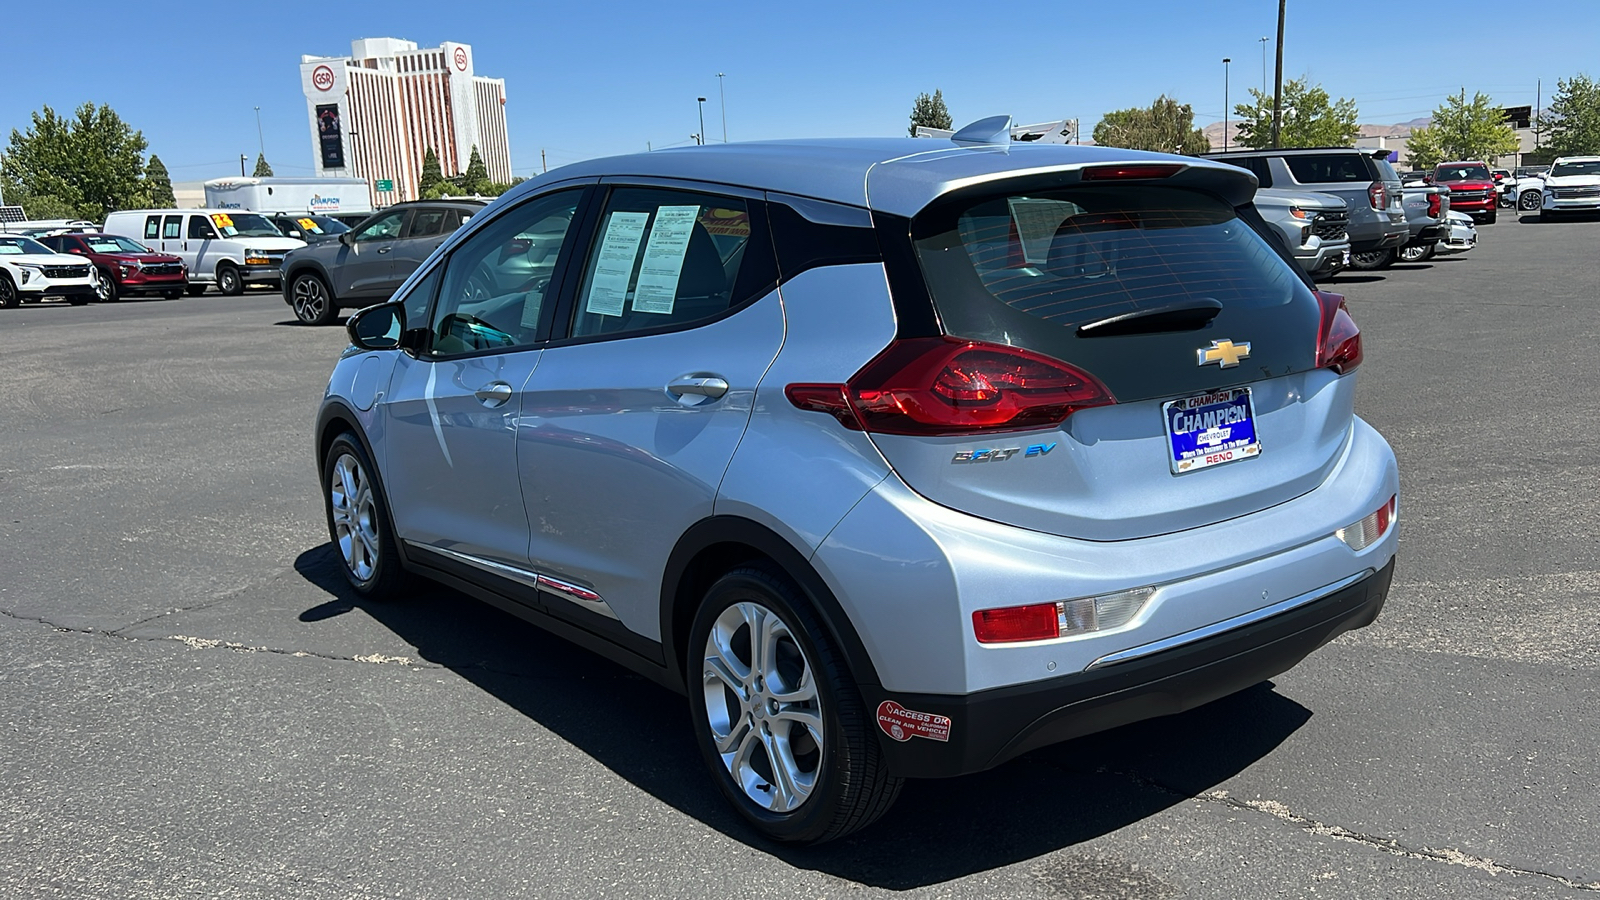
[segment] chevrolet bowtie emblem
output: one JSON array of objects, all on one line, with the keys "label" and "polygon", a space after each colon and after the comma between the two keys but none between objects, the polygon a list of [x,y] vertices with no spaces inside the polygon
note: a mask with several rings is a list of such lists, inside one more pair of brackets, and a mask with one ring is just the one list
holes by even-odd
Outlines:
[{"label": "chevrolet bowtie emblem", "polygon": [[1246,342],[1236,344],[1228,339],[1212,341],[1210,348],[1197,348],[1197,364],[1203,366],[1214,362],[1224,369],[1238,366],[1240,360],[1250,356],[1251,344]]}]

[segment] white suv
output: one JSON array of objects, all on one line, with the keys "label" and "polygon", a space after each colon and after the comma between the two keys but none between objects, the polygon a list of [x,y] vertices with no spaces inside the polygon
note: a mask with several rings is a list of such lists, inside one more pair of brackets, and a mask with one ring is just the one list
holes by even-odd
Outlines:
[{"label": "white suv", "polygon": [[93,268],[86,260],[73,256],[58,254],[31,238],[19,235],[0,235],[0,307],[15,307],[24,300],[37,301],[49,296],[65,297],[74,305],[86,305],[95,295],[95,282]]},{"label": "white suv", "polygon": [[1600,156],[1575,156],[1556,159],[1544,180],[1541,201],[1541,219],[1548,221],[1565,212],[1600,212]]}]

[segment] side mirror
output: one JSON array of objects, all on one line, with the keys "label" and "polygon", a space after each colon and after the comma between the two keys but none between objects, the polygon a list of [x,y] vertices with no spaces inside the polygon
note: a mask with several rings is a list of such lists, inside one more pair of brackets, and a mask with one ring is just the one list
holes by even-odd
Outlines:
[{"label": "side mirror", "polygon": [[351,236],[354,232],[343,232],[338,235],[338,241],[344,245],[349,245],[351,242]]},{"label": "side mirror", "polygon": [[349,317],[346,327],[352,344],[363,350],[386,350],[399,348],[405,331],[406,312],[403,304],[390,302],[366,308]]}]

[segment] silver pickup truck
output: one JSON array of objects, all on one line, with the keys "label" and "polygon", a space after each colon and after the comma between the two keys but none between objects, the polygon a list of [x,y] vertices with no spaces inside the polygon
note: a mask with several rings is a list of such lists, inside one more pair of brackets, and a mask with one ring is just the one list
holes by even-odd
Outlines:
[{"label": "silver pickup truck", "polygon": [[1257,190],[1254,203],[1264,220],[1282,234],[1286,245],[1304,271],[1315,279],[1330,277],[1345,268],[1350,259],[1350,241],[1347,231],[1349,216],[1346,202],[1338,196],[1315,192],[1263,188]]},{"label": "silver pickup truck", "polygon": [[[1427,184],[1408,184],[1402,188],[1402,202],[1412,234],[1408,243],[1392,253],[1385,265],[1397,259],[1406,262],[1420,262],[1433,257],[1438,242],[1449,237],[1449,223],[1447,215],[1450,208],[1449,189]],[[1353,266],[1358,266],[1353,259]]]}]

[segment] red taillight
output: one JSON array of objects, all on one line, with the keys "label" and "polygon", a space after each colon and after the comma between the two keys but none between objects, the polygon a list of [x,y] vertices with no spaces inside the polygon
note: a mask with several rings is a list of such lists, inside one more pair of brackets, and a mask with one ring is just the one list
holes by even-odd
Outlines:
[{"label": "red taillight", "polygon": [[1380,182],[1375,181],[1369,187],[1368,191],[1370,204],[1373,209],[1378,210],[1384,209],[1388,205],[1386,191],[1384,185]]},{"label": "red taillight", "polygon": [[972,614],[975,636],[980,643],[998,643],[1053,639],[1059,636],[1059,616],[1057,604],[1048,603],[977,611]]},{"label": "red taillight", "polygon": [[1318,342],[1317,364],[1318,368],[1330,368],[1342,375],[1353,371],[1362,363],[1363,353],[1360,331],[1350,316],[1344,296],[1325,292],[1317,292],[1317,297],[1321,305],[1321,317]]},{"label": "red taillight", "polygon": [[1428,216],[1431,218],[1438,218],[1441,216],[1442,196],[1438,193],[1428,195]]},{"label": "red taillight", "polygon": [[889,434],[942,435],[1056,426],[1077,410],[1116,402],[1106,387],[1088,373],[1070,365],[1020,348],[942,337],[895,341],[845,384],[790,384],[784,393],[797,408],[828,413],[849,428]]},{"label": "red taillight", "polygon": [[1170,177],[1186,167],[1181,164],[1141,164],[1137,165],[1107,165],[1086,167],[1081,170],[1081,179],[1085,181],[1094,180],[1118,180],[1163,178]]},{"label": "red taillight", "polygon": [[1397,510],[1397,495],[1392,495],[1385,503],[1372,513],[1358,521],[1337,531],[1336,536],[1355,551],[1360,552],[1381,540],[1395,521]]}]

